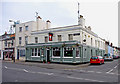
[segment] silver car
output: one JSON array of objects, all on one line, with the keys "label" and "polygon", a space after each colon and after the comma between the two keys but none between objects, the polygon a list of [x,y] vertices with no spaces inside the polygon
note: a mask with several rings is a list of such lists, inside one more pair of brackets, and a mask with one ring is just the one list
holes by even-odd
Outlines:
[{"label": "silver car", "polygon": [[109,60],[113,61],[113,56],[110,54],[105,54],[103,58],[105,59],[103,60]]}]

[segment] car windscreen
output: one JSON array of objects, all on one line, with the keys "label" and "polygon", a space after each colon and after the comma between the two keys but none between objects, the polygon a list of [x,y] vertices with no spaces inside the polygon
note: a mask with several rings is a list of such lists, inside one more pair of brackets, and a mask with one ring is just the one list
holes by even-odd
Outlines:
[{"label": "car windscreen", "polygon": [[98,57],[91,57],[91,59],[98,59]]}]

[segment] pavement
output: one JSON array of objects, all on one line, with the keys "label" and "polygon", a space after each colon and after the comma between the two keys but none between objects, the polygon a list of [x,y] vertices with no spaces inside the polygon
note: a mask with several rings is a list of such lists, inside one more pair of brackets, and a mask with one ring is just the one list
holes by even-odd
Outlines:
[{"label": "pavement", "polygon": [[[90,65],[90,63],[74,64],[69,64],[55,63],[47,63],[33,62],[26,62],[22,60],[17,60],[14,62],[10,60],[5,60],[2,62],[7,62],[19,64],[33,66],[35,66],[43,68],[56,69],[64,69],[64,70],[68,69],[66,70],[70,69],[68,70],[74,69],[78,69],[86,67]],[[59,66],[58,67],[58,65],[59,65]]]},{"label": "pavement", "polygon": [[[119,69],[120,61],[119,62],[117,58],[116,60],[112,61],[106,61],[105,64],[101,65],[89,65],[89,63],[85,64],[74,65],[64,64],[57,64],[53,63],[47,64],[49,63],[42,64],[44,63],[28,62],[18,62],[16,61],[15,63],[11,61],[3,61],[2,64],[2,72],[3,70],[2,79],[3,77],[2,81],[5,82],[83,82],[81,83],[90,82],[97,82],[93,84],[96,84],[100,82],[101,82],[105,84],[119,84],[118,81],[120,81],[119,76],[120,76],[118,67]],[[85,67],[82,66],[86,65],[85,66]]]}]

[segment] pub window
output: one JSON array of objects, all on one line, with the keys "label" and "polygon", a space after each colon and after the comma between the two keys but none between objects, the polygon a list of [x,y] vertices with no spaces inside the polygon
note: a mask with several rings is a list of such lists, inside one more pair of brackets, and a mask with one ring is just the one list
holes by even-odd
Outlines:
[{"label": "pub window", "polygon": [[68,47],[64,48],[64,57],[73,57],[73,48],[71,47]]},{"label": "pub window", "polygon": [[79,48],[76,48],[76,57],[79,57],[80,55],[80,53]]},{"label": "pub window", "polygon": [[32,49],[32,56],[34,56],[34,49]]},{"label": "pub window", "polygon": [[41,49],[41,56],[44,56],[44,49]]},{"label": "pub window", "polygon": [[40,48],[38,48],[38,56],[40,56]]},{"label": "pub window", "polygon": [[73,34],[68,34],[68,38],[70,42],[71,41],[73,40]]},{"label": "pub window", "polygon": [[35,56],[37,56],[37,48],[35,48]]},{"label": "pub window", "polygon": [[54,48],[53,49],[53,56],[60,57],[60,48],[56,47]]}]

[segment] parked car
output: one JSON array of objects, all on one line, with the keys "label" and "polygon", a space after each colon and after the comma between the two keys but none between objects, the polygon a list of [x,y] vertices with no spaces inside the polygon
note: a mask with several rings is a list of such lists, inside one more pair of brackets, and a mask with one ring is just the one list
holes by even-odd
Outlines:
[{"label": "parked car", "polygon": [[104,58],[103,56],[104,60],[109,60],[113,61],[113,56],[110,54],[104,54]]},{"label": "parked car", "polygon": [[102,56],[92,56],[90,60],[90,64],[104,64],[104,60]]},{"label": "parked car", "polygon": [[117,59],[119,57],[116,55],[112,55],[113,57],[113,59]]}]

